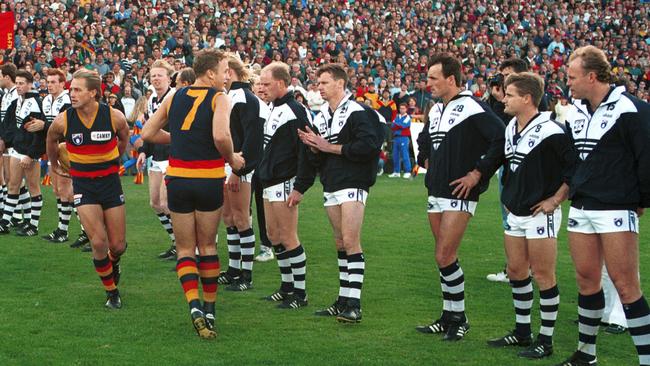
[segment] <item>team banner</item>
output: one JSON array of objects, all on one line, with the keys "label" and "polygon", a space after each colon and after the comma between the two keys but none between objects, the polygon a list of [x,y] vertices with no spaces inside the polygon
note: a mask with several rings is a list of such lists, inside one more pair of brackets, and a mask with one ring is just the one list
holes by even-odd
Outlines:
[{"label": "team banner", "polygon": [[14,49],[14,22],[15,20],[14,13],[9,11],[9,12],[0,13],[0,49]]}]

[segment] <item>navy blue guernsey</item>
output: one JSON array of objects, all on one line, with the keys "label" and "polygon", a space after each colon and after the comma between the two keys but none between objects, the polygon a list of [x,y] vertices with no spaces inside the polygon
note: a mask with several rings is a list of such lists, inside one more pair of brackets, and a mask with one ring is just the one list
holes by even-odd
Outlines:
[{"label": "navy blue guernsey", "polygon": [[195,178],[225,178],[225,163],[214,143],[212,128],[216,96],[222,93],[212,88],[191,86],[179,89],[173,96],[168,112],[168,125],[171,138],[169,161],[169,166],[166,173],[168,177]]},{"label": "navy blue guernsey", "polygon": [[271,109],[271,113],[265,124],[264,131],[264,154],[257,168],[257,174],[263,187],[267,187],[284,182],[296,177],[294,187],[296,191],[303,193],[312,186],[315,178],[315,170],[309,160],[306,147],[300,140],[297,133],[298,128],[304,130],[311,123],[309,112],[294,99],[293,92],[288,92],[286,95],[274,101]]},{"label": "navy blue guernsey", "polygon": [[536,116],[519,132],[516,118],[512,119],[506,128],[505,139],[505,153],[506,163],[503,178],[503,190],[501,196],[501,201],[509,211],[518,216],[528,216],[533,214],[530,208],[541,201],[554,195],[563,183],[569,184],[572,176],[576,157],[575,151],[565,128],[551,119],[551,112],[542,112]]},{"label": "navy blue guernsey", "polygon": [[261,160],[263,153],[263,143],[264,125],[271,111],[266,104],[253,94],[250,88],[250,84],[241,82],[233,82],[228,93],[232,106],[230,118],[230,126],[233,143],[233,148],[235,152],[241,152],[245,160],[245,165],[241,170],[236,172],[239,175],[246,175],[255,169]]},{"label": "navy blue guernsey", "polygon": [[625,87],[612,88],[599,106],[590,106],[586,100],[575,100],[567,115],[566,123],[578,154],[576,169],[570,188],[570,197],[573,207],[588,210],[635,210],[640,207],[650,207],[650,105],[625,92]]},{"label": "navy blue guernsey", "polygon": [[446,106],[442,103],[435,103],[429,113],[427,122],[417,139],[420,148],[417,160],[419,165],[423,166],[428,159],[428,167],[425,178],[425,183],[429,195],[440,198],[457,199],[452,194],[455,187],[449,185],[453,181],[463,177],[469,172],[475,169],[481,172],[481,180],[470,192],[468,200],[477,202],[480,194],[487,190],[490,178],[502,163],[503,159],[504,133],[505,125],[485,103],[472,96],[471,92],[463,91],[450,100]]}]

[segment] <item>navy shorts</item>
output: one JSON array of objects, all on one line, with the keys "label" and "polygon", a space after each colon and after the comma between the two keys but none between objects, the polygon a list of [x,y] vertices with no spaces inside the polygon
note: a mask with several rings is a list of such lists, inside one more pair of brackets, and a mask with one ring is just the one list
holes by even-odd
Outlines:
[{"label": "navy shorts", "polygon": [[189,178],[167,177],[166,182],[168,197],[168,207],[172,212],[179,213],[190,213],[196,211],[208,212],[218,210],[223,204],[223,194],[224,178]]},{"label": "navy shorts", "polygon": [[119,174],[110,174],[112,175],[96,178],[84,178],[74,177],[72,178],[74,197],[74,206],[77,207],[84,205],[99,205],[105,210],[123,205],[125,201],[120,179]]}]

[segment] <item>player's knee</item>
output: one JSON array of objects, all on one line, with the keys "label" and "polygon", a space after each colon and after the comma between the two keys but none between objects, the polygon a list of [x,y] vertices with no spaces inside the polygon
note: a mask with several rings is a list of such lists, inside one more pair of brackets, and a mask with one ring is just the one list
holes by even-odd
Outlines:
[{"label": "player's knee", "polygon": [[250,217],[248,213],[248,212],[239,211],[235,211],[232,216],[232,220],[234,221],[234,225],[238,227],[239,230],[245,229],[250,227]]},{"label": "player's knee", "polygon": [[161,205],[160,201],[156,200],[150,200],[150,205],[151,207],[155,212],[160,213],[164,211],[164,209],[163,205]]},{"label": "player's knee", "polygon": [[121,240],[114,243],[111,243],[110,248],[111,253],[115,256],[119,257],[123,255],[126,251],[127,245],[125,241],[126,240]]},{"label": "player's knee", "polygon": [[222,217],[223,221],[226,226],[226,227],[230,227],[235,226],[235,222],[232,215],[229,213],[225,213],[227,214],[223,214]]},{"label": "player's knee", "polygon": [[612,277],[612,281],[618,293],[622,303],[628,304],[637,300],[641,296],[640,286],[638,281],[636,275],[634,276],[629,276],[629,278],[625,278],[624,276],[620,276],[617,278]]},{"label": "player's knee", "polygon": [[556,282],[555,273],[551,271],[540,270],[542,271],[534,271],[533,274],[536,283],[538,284],[539,288],[548,288],[552,287],[555,283]]},{"label": "player's knee", "polygon": [[268,240],[273,244],[275,244],[279,243],[277,236],[274,230],[267,227],[266,230]]},{"label": "player's knee", "polygon": [[344,243],[344,248],[347,253],[360,253],[362,252],[362,248],[360,243],[352,244],[350,244]]},{"label": "player's knee", "polygon": [[527,265],[523,265],[522,263],[517,263],[513,261],[509,261],[507,267],[507,271],[509,279],[521,280],[527,278],[529,274],[529,270]]},{"label": "player's knee", "polygon": [[586,295],[595,293],[601,290],[601,280],[600,273],[596,276],[592,274],[583,273],[576,271],[576,278],[580,293]]},{"label": "player's knee", "polygon": [[9,193],[18,193],[18,192],[20,189],[20,182],[15,182],[11,181],[8,183],[8,187]]},{"label": "player's knee", "polygon": [[34,197],[35,196],[41,195],[40,185],[31,185],[31,183],[28,187],[28,189],[30,196]]},{"label": "player's knee", "polygon": [[446,267],[450,265],[456,261],[457,257],[457,253],[452,248],[442,247],[437,247],[436,250],[436,261],[439,267]]}]

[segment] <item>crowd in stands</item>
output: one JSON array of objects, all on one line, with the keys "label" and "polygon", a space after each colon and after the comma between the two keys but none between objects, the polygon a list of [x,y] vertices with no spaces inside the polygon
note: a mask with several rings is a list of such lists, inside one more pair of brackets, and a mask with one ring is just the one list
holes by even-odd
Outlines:
[{"label": "crowd in stands", "polygon": [[277,1],[151,0],[146,1],[88,0],[25,0],[0,4],[0,12],[14,11],[16,20],[15,49],[0,51],[0,62],[11,62],[34,73],[36,86],[46,94],[44,71],[52,67],[62,68],[70,80],[73,72],[82,67],[97,69],[102,76],[105,100],[121,107],[130,120],[137,100],[149,93],[148,68],[156,58],[165,58],[178,70],[191,65],[195,52],[206,47],[220,47],[237,53],[247,64],[263,66],[277,59],[291,65],[294,88],[314,110],[324,102],[315,88],[315,70],[321,63],[340,62],[347,65],[351,78],[351,89],[358,98],[378,109],[383,108],[387,118],[394,118],[399,104],[407,103],[409,114],[417,121],[431,96],[426,86],[427,60],[436,52],[450,52],[463,60],[465,87],[479,97],[487,98],[489,83],[501,61],[511,57],[523,58],[545,79],[547,96],[554,102],[569,97],[566,85],[566,65],[570,52],[580,46],[591,44],[606,50],[618,80],[639,98],[649,101],[650,65],[648,23],[650,6],[638,1],[542,1],[472,1],[284,0]]}]

